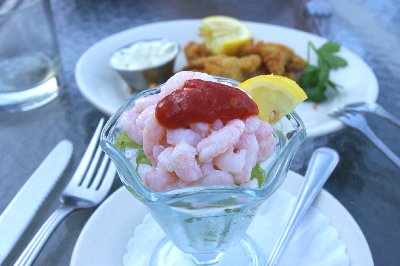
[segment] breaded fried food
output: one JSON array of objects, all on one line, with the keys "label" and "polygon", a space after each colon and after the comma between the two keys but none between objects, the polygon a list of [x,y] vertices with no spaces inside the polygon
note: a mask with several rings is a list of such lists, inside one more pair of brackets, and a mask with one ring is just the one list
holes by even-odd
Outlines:
[{"label": "breaded fried food", "polygon": [[288,63],[285,70],[295,72],[301,71],[306,67],[307,63],[304,59],[299,56],[295,54],[296,55],[292,56]]},{"label": "breaded fried food", "polygon": [[199,58],[190,61],[190,64],[183,70],[197,70],[202,71],[211,75],[215,75],[233,79],[241,82],[248,78],[259,69],[262,63],[261,58],[257,55],[253,55],[245,56],[240,58],[233,56],[217,55]]},{"label": "breaded fried food", "polygon": [[260,56],[256,54],[251,54],[246,56],[240,57],[239,62],[240,69],[244,72],[248,74],[251,74],[257,72],[259,68],[260,68],[262,64],[262,60]]},{"label": "breaded fried food", "polygon": [[291,49],[285,45],[274,43],[268,43],[260,41],[254,44],[253,42],[242,45],[238,50],[236,55],[232,56],[224,55],[213,55],[206,49],[205,45],[192,42],[188,43],[184,49],[188,65],[183,69],[188,70],[205,72],[209,74],[221,76],[233,79],[241,82],[248,78],[257,74],[273,74],[286,76],[296,81],[298,72],[302,71],[306,65],[306,61],[300,57]]},{"label": "breaded fried food", "polygon": [[246,78],[246,74],[240,68],[239,58],[232,56],[218,55],[220,56],[215,56],[205,61],[204,66],[204,72],[205,72],[211,75],[221,76],[224,77],[239,81],[244,81]]},{"label": "breaded fried food", "polygon": [[267,43],[260,41],[255,44],[255,50],[262,58],[266,68],[266,73],[272,73],[278,75],[284,75],[286,71],[286,66],[287,64],[295,53],[289,48],[283,45],[272,43]]},{"label": "breaded fried food", "polygon": [[286,72],[284,75],[284,76],[289,78],[293,80],[297,80],[297,73],[295,72]]},{"label": "breaded fried food", "polygon": [[248,44],[241,47],[238,52],[238,55],[241,56],[252,54],[257,54],[262,57],[264,63],[266,68],[266,73],[271,73],[279,75],[284,75],[288,72],[292,72],[290,74],[285,76],[295,77],[294,72],[300,71],[304,69],[306,65],[306,61],[297,55],[296,55],[294,51],[288,47],[281,44],[273,43],[268,43],[260,41],[255,44]]},{"label": "breaded fried food", "polygon": [[241,57],[253,54],[258,54],[255,47],[253,42],[240,46],[242,47],[239,47],[237,54],[238,57]]},{"label": "breaded fried food", "polygon": [[184,51],[187,61],[189,62],[193,60],[205,57],[209,55],[209,52],[208,52],[205,44],[201,43],[190,42],[184,47]]}]

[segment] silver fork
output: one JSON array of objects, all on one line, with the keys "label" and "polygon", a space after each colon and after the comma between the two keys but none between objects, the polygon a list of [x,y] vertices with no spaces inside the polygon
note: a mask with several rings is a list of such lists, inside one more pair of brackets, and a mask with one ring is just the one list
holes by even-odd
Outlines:
[{"label": "silver fork", "polygon": [[342,110],[345,111],[355,112],[368,113],[374,114],[382,117],[386,119],[390,122],[399,127],[400,127],[400,120],[393,115],[381,106],[379,104],[375,103],[358,102],[356,103],[349,104],[345,106],[344,106]]},{"label": "silver fork", "polygon": [[96,206],[105,198],[111,187],[116,173],[115,165],[110,160],[102,151],[98,143],[100,134],[105,120],[101,119],[86,150],[84,155],[75,173],[62,193],[60,200],[62,204],[46,221],[38,231],[16,262],[15,265],[31,265],[34,261],[44,245],[59,224],[68,214],[77,209],[84,208],[90,208]]},{"label": "silver fork", "polygon": [[332,113],[331,116],[339,119],[346,125],[361,132],[379,149],[395,164],[400,168],[400,158],[393,153],[375,134],[371,129],[368,124],[365,118],[361,114],[342,110]]}]

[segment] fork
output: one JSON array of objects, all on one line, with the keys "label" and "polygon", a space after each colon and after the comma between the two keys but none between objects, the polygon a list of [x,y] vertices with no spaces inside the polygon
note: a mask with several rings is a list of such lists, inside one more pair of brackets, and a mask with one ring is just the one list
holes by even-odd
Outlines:
[{"label": "fork", "polygon": [[400,167],[400,158],[393,153],[375,134],[371,129],[368,124],[364,116],[358,113],[350,112],[343,110],[339,110],[329,115],[337,118],[341,121],[346,125],[361,132],[379,149],[397,166]]},{"label": "fork", "polygon": [[399,127],[400,127],[400,120],[393,115],[385,109],[380,105],[376,103],[356,102],[358,103],[347,104],[349,105],[344,106],[342,110],[352,112],[352,111],[356,112],[369,113],[377,115],[382,117],[386,119],[390,122]]},{"label": "fork", "polygon": [[96,129],[81,161],[73,176],[64,190],[60,198],[61,204],[47,220],[38,231],[23,252],[14,265],[31,265],[34,261],[48,239],[62,220],[73,211],[82,208],[90,208],[99,204],[105,197],[108,193],[112,185],[116,173],[116,169],[114,165],[106,155],[102,151],[98,143],[100,134],[105,120],[101,119]]}]

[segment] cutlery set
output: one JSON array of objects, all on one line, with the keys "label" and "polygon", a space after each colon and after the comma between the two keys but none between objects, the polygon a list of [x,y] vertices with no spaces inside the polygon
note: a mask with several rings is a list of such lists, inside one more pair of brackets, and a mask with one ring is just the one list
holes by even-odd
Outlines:
[{"label": "cutlery set", "polygon": [[[101,119],[96,129],[81,161],[73,176],[62,193],[60,199],[61,205],[47,220],[38,231],[22,253],[14,265],[31,265],[34,261],[48,239],[63,219],[74,210],[93,207],[99,204],[107,195],[110,190],[114,180],[116,172],[116,168],[109,158],[104,154],[99,145],[99,138],[105,119]],[[0,244],[0,264],[3,262],[29,224],[42,203],[60,178],[70,159],[72,154],[72,144],[68,141],[64,140],[57,145],[17,194],[5,210],[0,217],[0,233],[2,237]]]},{"label": "cutlery set", "polygon": [[[83,157],[73,176],[60,197],[61,204],[41,227],[17,260],[15,265],[31,265],[48,239],[63,219],[74,210],[93,207],[102,202],[110,190],[113,183],[116,172],[115,166],[99,147],[99,137],[105,120],[101,119],[95,131]],[[23,233],[46,198],[62,175],[71,158],[73,149],[72,145],[68,140],[63,140],[54,148],[17,194],[0,216],[0,234],[3,238],[0,242],[0,264],[4,261]],[[336,152],[328,148],[320,148],[315,151],[310,162],[303,187],[297,198],[297,202],[293,207],[285,228],[271,255],[268,265],[276,265],[302,218],[338,162],[339,158]],[[361,132],[395,164],[400,168],[400,158],[393,153],[374,133],[370,128],[363,114],[368,113],[374,114],[384,118],[395,125],[400,127],[400,121],[381,106],[375,103],[353,103],[329,115],[338,119],[346,125]]]},{"label": "cutlery set", "polygon": [[30,223],[33,218],[61,177],[71,158],[73,150],[72,143],[64,139],[52,150],[15,196],[0,216],[0,266],[17,242]]}]

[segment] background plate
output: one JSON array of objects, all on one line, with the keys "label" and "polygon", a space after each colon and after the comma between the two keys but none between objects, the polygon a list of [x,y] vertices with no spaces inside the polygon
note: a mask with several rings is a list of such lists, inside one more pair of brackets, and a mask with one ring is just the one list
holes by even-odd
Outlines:
[{"label": "background plate", "polygon": [[[127,86],[114,70],[109,67],[108,62],[111,55],[117,48],[138,40],[144,39],[164,37],[176,40],[182,48],[190,41],[202,42],[197,33],[201,20],[175,20],[148,24],[127,30],[108,37],[95,44],[82,55],[77,64],[75,72],[76,81],[83,95],[96,107],[108,115],[114,114],[129,96]],[[349,103],[362,101],[375,102],[378,95],[378,84],[374,73],[364,61],[343,46],[339,54],[349,62],[347,67],[331,73],[331,79],[343,87],[339,94],[315,108],[313,103],[303,103],[296,109],[306,125],[308,137],[320,136],[338,130],[343,124],[327,115],[332,112]],[[293,49],[299,55],[306,59],[307,45],[310,40],[318,47],[328,40],[312,34],[284,27],[253,22],[244,22],[249,26],[253,33],[255,41],[262,40],[268,42],[282,43]],[[182,51],[176,60],[175,71],[181,70],[187,63]]]}]

